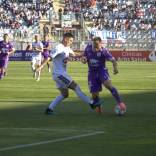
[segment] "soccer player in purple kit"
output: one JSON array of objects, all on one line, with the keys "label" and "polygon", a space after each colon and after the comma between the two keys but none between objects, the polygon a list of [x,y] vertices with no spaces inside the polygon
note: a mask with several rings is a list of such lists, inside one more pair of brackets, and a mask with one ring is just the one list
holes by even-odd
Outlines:
[{"label": "soccer player in purple kit", "polygon": [[14,49],[12,44],[9,42],[9,38],[8,34],[4,34],[3,37],[3,39],[4,40],[0,41],[0,80],[3,79],[4,75],[5,77],[6,72],[9,59],[9,54],[10,56],[13,52],[14,54],[15,49]]},{"label": "soccer player in purple kit", "polygon": [[90,91],[92,95],[94,106],[94,110],[95,108],[97,112],[101,113],[102,111],[99,95],[99,92],[102,91],[102,85],[104,85],[111,93],[115,99],[117,104],[122,110],[126,111],[126,106],[122,101],[117,89],[113,86],[109,75],[108,70],[106,67],[106,61],[108,61],[112,62],[113,66],[113,70],[114,74],[117,74],[118,72],[117,63],[115,59],[108,50],[102,47],[102,41],[100,37],[94,37],[93,42],[94,43],[86,46],[84,53],[83,63],[88,63],[88,69],[89,67],[88,74],[88,83]]},{"label": "soccer player in purple kit", "polygon": [[[42,42],[43,44],[43,50],[42,55],[44,60],[45,60],[49,57],[50,53],[50,50],[51,46],[50,48],[49,36],[48,35],[44,35],[44,38]],[[47,61],[48,71],[49,72],[51,72],[50,64],[50,60],[48,63]]]}]

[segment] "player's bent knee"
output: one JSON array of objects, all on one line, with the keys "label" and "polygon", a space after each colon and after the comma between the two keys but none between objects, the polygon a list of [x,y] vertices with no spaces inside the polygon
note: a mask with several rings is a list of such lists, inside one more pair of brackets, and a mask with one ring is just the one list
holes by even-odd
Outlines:
[{"label": "player's bent knee", "polygon": [[62,93],[62,95],[64,98],[68,98],[69,94],[67,93]]},{"label": "player's bent knee", "polygon": [[77,85],[77,83],[73,81],[72,81],[70,85],[69,86],[70,89],[75,90],[75,89]]}]

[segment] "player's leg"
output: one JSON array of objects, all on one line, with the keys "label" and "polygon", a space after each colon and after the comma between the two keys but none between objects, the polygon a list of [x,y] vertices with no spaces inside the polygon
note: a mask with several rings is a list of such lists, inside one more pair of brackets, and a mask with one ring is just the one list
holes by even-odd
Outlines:
[{"label": "player's leg", "polygon": [[35,67],[36,61],[35,57],[32,57],[31,64],[32,71],[34,72],[36,68]]},{"label": "player's leg", "polygon": [[0,81],[3,77],[3,75],[2,68],[0,68]]},{"label": "player's leg", "polygon": [[37,79],[36,78],[36,70],[35,72],[36,66],[36,61],[35,57],[32,57],[31,63],[31,67],[33,74],[33,78]]},{"label": "player's leg", "polygon": [[98,74],[93,72],[89,72],[88,75],[88,85],[91,95],[92,93],[93,105],[91,105],[91,108],[96,110],[98,112],[102,112],[101,101],[100,102],[99,92],[102,91],[102,84],[99,78],[99,75]]},{"label": "player's leg", "polygon": [[81,100],[90,105],[94,102],[87,96],[83,93],[79,86],[76,82],[72,81],[69,86],[68,88],[72,89]]},{"label": "player's leg", "polygon": [[[39,71],[37,71],[36,74],[36,81],[40,81],[41,70]],[[40,67],[38,66],[40,65],[36,65],[36,68]]]},{"label": "player's leg", "polygon": [[68,89],[63,88],[59,88],[60,93],[61,94],[57,96],[50,104],[48,108],[47,108],[45,113],[48,114],[52,114],[54,109],[56,106],[58,104],[66,98],[67,98],[69,93],[68,94]]},{"label": "player's leg", "polygon": [[48,71],[50,74],[51,70],[50,65],[50,60],[49,62],[47,62]]},{"label": "player's leg", "polygon": [[[38,68],[41,64],[42,59],[43,58],[39,57],[37,58],[36,59],[36,68]],[[40,81],[41,71],[42,70],[40,70],[36,72],[36,81]]]},{"label": "player's leg", "polygon": [[3,79],[4,75],[5,68],[4,70],[5,63],[5,60],[0,60],[0,80]]},{"label": "player's leg", "polygon": [[101,103],[99,95],[99,92],[92,92],[91,95],[92,93],[93,105],[90,106],[92,107],[90,108],[95,109],[96,112],[98,113],[102,113],[103,112]]},{"label": "player's leg", "polygon": [[60,95],[57,96],[50,104],[48,108],[47,108],[45,113],[48,114],[52,114],[53,112],[53,110],[56,106],[58,104],[64,99],[67,98],[69,93],[68,92],[68,87],[70,83],[69,76],[67,79],[67,76],[58,74],[53,74],[53,80],[55,81],[56,85],[56,86],[59,90],[60,91]]},{"label": "player's leg", "polygon": [[[43,54],[42,52],[43,60],[44,61],[45,59],[46,61],[49,56],[49,53],[45,52]],[[50,60],[48,63],[47,61],[48,72],[51,72],[50,64]]]},{"label": "player's leg", "polygon": [[7,74],[7,70],[9,62],[9,58],[8,57],[5,61],[4,68],[4,76],[8,75]]},{"label": "player's leg", "polygon": [[117,105],[120,105],[122,110],[123,108],[125,112],[126,110],[126,106],[121,100],[121,98],[119,94],[117,89],[113,86],[111,80],[107,80],[103,82],[104,86],[109,90],[115,99],[117,103]]},{"label": "player's leg", "polygon": [[107,69],[102,69],[99,73],[100,80],[105,87],[106,88],[109,90],[115,99],[117,103],[120,103],[121,102],[121,98],[116,88],[112,86],[112,83]]},{"label": "player's leg", "polygon": [[103,82],[103,84],[111,93],[115,99],[117,103],[120,103],[121,102],[121,98],[119,94],[117,89],[113,86],[112,85],[112,84],[111,80],[107,80]]}]

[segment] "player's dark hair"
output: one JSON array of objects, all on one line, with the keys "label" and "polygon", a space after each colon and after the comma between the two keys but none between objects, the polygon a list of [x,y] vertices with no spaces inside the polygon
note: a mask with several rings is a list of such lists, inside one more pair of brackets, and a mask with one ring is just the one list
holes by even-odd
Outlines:
[{"label": "player's dark hair", "polygon": [[8,34],[6,33],[2,36],[8,36]]},{"label": "player's dark hair", "polygon": [[101,42],[102,41],[100,37],[94,37],[93,41],[100,41]]},{"label": "player's dark hair", "polygon": [[63,36],[63,38],[69,37],[70,38],[74,38],[74,36],[70,33],[65,33]]}]

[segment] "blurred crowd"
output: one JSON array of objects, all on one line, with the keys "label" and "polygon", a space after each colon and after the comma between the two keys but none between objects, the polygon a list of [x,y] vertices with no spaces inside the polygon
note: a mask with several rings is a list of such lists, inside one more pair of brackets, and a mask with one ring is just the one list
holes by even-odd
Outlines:
[{"label": "blurred crowd", "polygon": [[20,38],[23,34],[23,37],[27,37],[31,32],[31,30],[33,34],[38,28],[39,24],[39,20],[43,18],[44,16],[48,16],[49,12],[49,11],[53,9],[53,0],[11,0],[0,0],[0,32],[2,31],[3,33],[4,29],[8,29],[10,31],[14,30],[14,34],[19,36]]},{"label": "blurred crowd", "polygon": [[19,28],[23,26],[27,26],[28,27],[36,24],[40,18],[41,19],[44,16],[46,16],[48,11],[52,8],[53,8],[52,0],[39,0],[34,3],[32,2],[27,1],[24,3],[20,2],[16,0],[1,0],[0,3],[0,27],[6,28],[10,28],[15,29]]},{"label": "blurred crowd", "polygon": [[87,21],[92,21],[94,24],[93,28],[95,29],[102,30],[117,30],[115,31],[124,30],[145,30],[156,29],[156,0],[65,0],[65,4],[64,13],[73,12],[77,14],[81,12],[82,14],[83,12],[84,19]]}]

